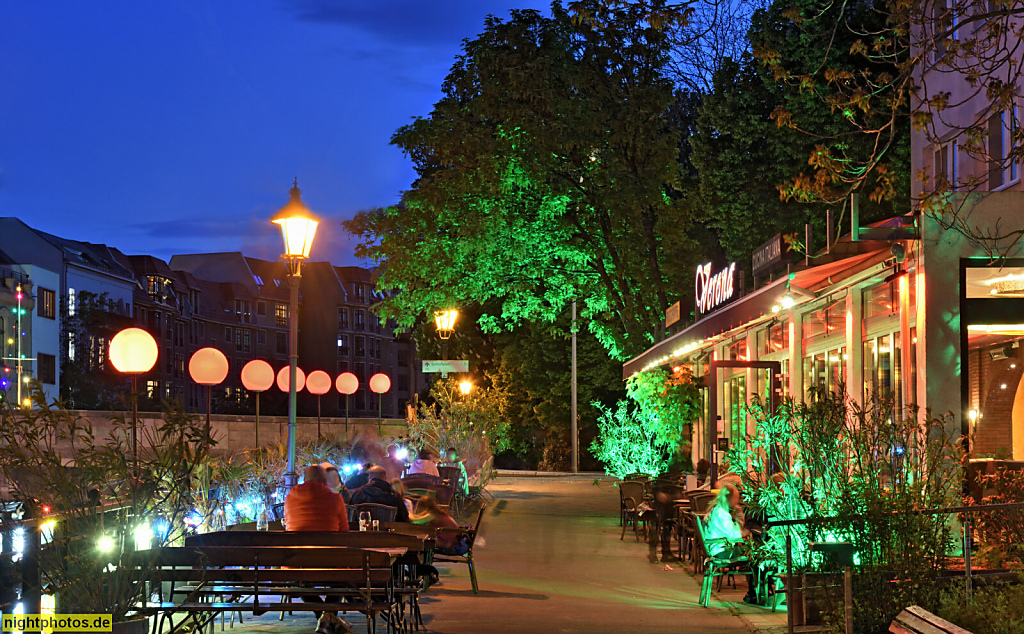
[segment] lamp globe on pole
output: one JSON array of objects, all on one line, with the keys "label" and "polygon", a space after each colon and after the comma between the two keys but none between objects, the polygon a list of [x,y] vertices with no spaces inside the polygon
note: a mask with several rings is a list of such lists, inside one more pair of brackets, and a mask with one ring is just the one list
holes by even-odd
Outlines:
[{"label": "lamp globe on pole", "polygon": [[302,261],[308,259],[319,222],[319,220],[302,201],[296,179],[291,189],[289,202],[271,217],[271,221],[281,228],[284,245],[283,257],[288,269],[287,279],[290,293],[290,299],[288,315],[289,331],[289,418],[287,452],[287,470],[283,477],[283,486],[288,491],[297,484],[298,477],[295,468],[296,440],[296,423],[298,343],[298,295]]}]

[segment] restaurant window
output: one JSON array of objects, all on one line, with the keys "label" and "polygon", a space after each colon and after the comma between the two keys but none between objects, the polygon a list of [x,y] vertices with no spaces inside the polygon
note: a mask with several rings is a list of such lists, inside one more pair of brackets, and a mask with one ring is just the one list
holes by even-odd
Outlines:
[{"label": "restaurant window", "polygon": [[867,320],[877,317],[895,315],[898,311],[898,292],[894,281],[880,284],[864,291],[862,295],[863,318]]},{"label": "restaurant window", "polygon": [[55,319],[56,315],[56,295],[55,291],[39,287],[38,296],[39,301],[37,310],[39,317],[50,319]]},{"label": "restaurant window", "polygon": [[840,394],[840,387],[845,385],[847,352],[845,346],[833,349],[821,351],[804,358],[803,363],[805,398],[810,401],[810,394],[812,387],[834,394]]},{"label": "restaurant window", "polygon": [[745,373],[741,371],[734,376],[727,380],[725,395],[725,423],[726,434],[730,439],[730,446],[735,446],[739,439],[743,438],[746,433],[746,378]]},{"label": "restaurant window", "polygon": [[826,337],[845,333],[846,303],[845,296],[809,312],[801,315],[802,334],[806,348],[809,343],[816,337]]},{"label": "restaurant window", "polygon": [[277,326],[288,326],[288,305],[283,303],[275,303],[275,322]]},{"label": "restaurant window", "polygon": [[728,360],[737,360],[744,361],[748,360],[746,338],[742,337],[731,344],[728,349]]},{"label": "restaurant window", "polygon": [[866,407],[876,400],[881,404],[892,404],[900,412],[903,408],[901,389],[901,371],[900,337],[899,332],[866,338],[863,344],[863,366],[864,402]]},{"label": "restaurant window", "polygon": [[762,356],[783,352],[789,348],[789,332],[788,324],[784,322],[770,324],[767,328],[758,332],[758,348]]}]

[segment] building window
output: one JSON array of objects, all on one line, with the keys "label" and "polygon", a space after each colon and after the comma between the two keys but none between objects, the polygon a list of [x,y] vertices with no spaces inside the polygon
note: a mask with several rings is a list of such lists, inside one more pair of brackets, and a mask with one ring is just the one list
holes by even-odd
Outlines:
[{"label": "building window", "polygon": [[894,287],[896,282],[891,282],[878,285],[864,291],[862,296],[863,308],[862,306],[863,318],[866,320],[876,317],[893,315],[897,312],[898,306],[897,302],[898,296],[898,292]]},{"label": "building window", "polygon": [[348,355],[349,351],[348,345],[349,347],[348,335],[339,335],[337,338],[337,355]]},{"label": "building window", "polygon": [[206,337],[206,329],[205,322],[200,322],[199,327],[200,338],[203,339],[207,338]]},{"label": "building window", "polygon": [[50,319],[55,319],[56,315],[56,295],[55,291],[43,288],[38,288],[38,306],[37,311],[39,317]]},{"label": "building window", "polygon": [[397,351],[397,365],[402,366],[408,365],[407,354],[404,348]]},{"label": "building window", "polygon": [[809,396],[811,388],[816,388],[832,393],[837,393],[840,386],[845,384],[846,374],[846,363],[847,355],[845,346],[834,349],[817,353],[803,359],[805,379],[805,390]]},{"label": "building window", "polygon": [[54,355],[44,354],[41,353],[37,355],[37,370],[38,380],[42,383],[52,385],[56,385],[56,359]]},{"label": "building window", "polygon": [[76,312],[76,292],[74,288],[68,288],[68,316],[75,316]]},{"label": "building window", "polygon": [[233,336],[233,329],[229,327],[225,327],[224,332],[224,339],[225,343],[229,345],[234,339]]},{"label": "building window", "polygon": [[175,370],[174,374],[175,378],[184,378],[185,374],[185,356],[182,354],[176,354],[175,357]]},{"label": "building window", "polygon": [[934,185],[937,187],[945,183],[951,191],[955,191],[957,183],[958,173],[957,169],[958,153],[956,141],[949,141],[934,149],[933,163]]},{"label": "building window", "polygon": [[275,303],[275,322],[277,326],[288,326],[288,305],[281,303]]},{"label": "building window", "polygon": [[237,317],[241,323],[251,323],[251,302],[247,300],[235,300],[235,312]]},{"label": "building window", "polygon": [[283,332],[276,332],[276,354],[288,354],[288,337],[287,333]]},{"label": "building window", "polygon": [[397,391],[402,392],[409,393],[409,375],[405,373],[400,373],[397,377]]},{"label": "building window", "polygon": [[789,331],[788,322],[772,323],[767,329],[763,330],[758,333],[758,347],[761,355],[768,355],[778,353],[788,349],[789,345]]},{"label": "building window", "polygon": [[266,330],[260,329],[256,331],[257,333],[257,344],[262,345],[266,345]]},{"label": "building window", "polygon": [[365,330],[364,311],[360,310],[356,310],[354,313],[354,325],[355,329],[360,331]]},{"label": "building window", "polygon": [[365,338],[360,336],[354,338],[355,340],[354,353],[356,357],[365,357]]},{"label": "building window", "polygon": [[345,307],[337,307],[338,329],[349,329],[348,309]]},{"label": "building window", "polygon": [[374,341],[375,351],[375,355],[377,359],[381,359],[381,340],[379,339],[375,339]]},{"label": "building window", "polygon": [[1015,105],[1011,110],[1001,112],[992,116],[989,120],[989,189],[993,191],[1017,180],[1017,163],[1009,157],[1015,144],[1013,139],[1016,129],[1017,109]]},{"label": "building window", "polygon": [[355,283],[353,285],[356,297],[359,302],[362,303],[365,301],[365,297],[364,288],[362,284]]},{"label": "building window", "polygon": [[257,316],[266,316],[266,301],[256,301],[256,312]]},{"label": "building window", "polygon": [[901,370],[900,337],[899,332],[865,339],[863,343],[863,366],[864,400],[866,405],[877,399],[881,402],[886,402],[890,398],[898,413],[902,411],[901,378]]}]

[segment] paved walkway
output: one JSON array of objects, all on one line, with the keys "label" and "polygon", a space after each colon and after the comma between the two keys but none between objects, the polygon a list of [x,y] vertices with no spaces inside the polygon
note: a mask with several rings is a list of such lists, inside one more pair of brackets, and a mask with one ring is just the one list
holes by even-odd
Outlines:
[{"label": "paved walkway", "polygon": [[[501,478],[488,487],[495,497],[483,520],[482,542],[475,548],[481,594],[473,595],[465,565],[440,565],[442,583],[431,588],[421,600],[428,631],[449,634],[560,632],[612,633],[621,632],[699,632],[718,633],[774,631],[785,624],[785,614],[741,604],[745,581],[738,580],[738,589],[723,595],[734,604],[713,600],[710,609],[698,606],[699,582],[688,565],[674,565],[671,571],[664,570],[664,564],[649,564],[647,544],[636,542],[630,532],[622,542],[619,538],[617,491],[607,479],[595,485],[594,478]],[[272,630],[311,633],[316,625],[312,616],[293,616],[279,623],[276,612],[235,627],[239,634]],[[358,623],[356,615],[348,619]]]}]

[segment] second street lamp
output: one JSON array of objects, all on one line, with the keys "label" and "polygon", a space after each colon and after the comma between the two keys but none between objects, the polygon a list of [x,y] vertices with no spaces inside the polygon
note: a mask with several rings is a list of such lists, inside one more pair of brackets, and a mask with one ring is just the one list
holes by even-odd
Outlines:
[{"label": "second street lamp", "polygon": [[458,312],[455,308],[443,311],[439,311],[434,313],[436,327],[439,337],[442,341],[442,359],[447,361],[447,341],[453,333],[455,323],[458,317]]},{"label": "second street lamp", "polygon": [[290,293],[290,299],[288,315],[289,329],[289,415],[287,470],[283,477],[283,486],[289,490],[297,484],[298,477],[295,468],[296,438],[296,411],[297,395],[296,391],[298,351],[298,295],[302,260],[308,259],[319,221],[300,199],[301,192],[297,185],[297,178],[290,191],[291,200],[273,216],[271,221],[281,228],[285,247],[283,256],[288,270],[287,280]]}]

